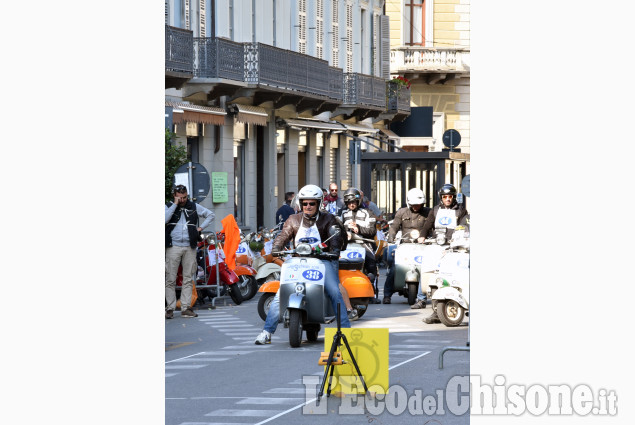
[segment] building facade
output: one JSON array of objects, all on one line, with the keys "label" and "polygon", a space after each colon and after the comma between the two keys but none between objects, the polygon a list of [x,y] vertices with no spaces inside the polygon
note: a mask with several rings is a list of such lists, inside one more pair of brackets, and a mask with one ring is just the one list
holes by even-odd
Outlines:
[{"label": "building facade", "polygon": [[401,92],[401,102],[389,91],[390,65],[389,23],[383,0],[167,0],[165,4],[166,48],[166,122],[177,135],[176,143],[186,145],[192,162],[201,164],[222,183],[226,175],[228,201],[208,196],[201,204],[214,210],[218,218],[215,231],[220,228],[220,219],[232,213],[241,228],[253,230],[260,226],[273,227],[275,212],[283,202],[285,192],[297,190],[308,183],[327,188],[330,182],[337,182],[343,191],[356,180],[359,170],[352,169],[349,160],[349,140],[373,137],[380,143],[387,140],[381,131],[393,121],[405,119],[409,114],[408,92]]},{"label": "building facade", "polygon": [[[463,178],[469,174],[470,132],[470,0],[386,0],[385,8],[390,24],[390,72],[392,78],[403,78],[409,82],[411,94],[411,116],[405,121],[403,127],[393,125],[395,144],[413,155],[366,155],[369,163],[364,172],[371,177],[366,187],[376,195],[378,205],[389,213],[405,204],[405,194],[409,188],[417,186],[425,191],[428,207],[438,202],[435,193],[443,183],[452,183],[460,190]],[[460,133],[460,145],[449,152],[443,142],[444,132],[453,129]]]}]

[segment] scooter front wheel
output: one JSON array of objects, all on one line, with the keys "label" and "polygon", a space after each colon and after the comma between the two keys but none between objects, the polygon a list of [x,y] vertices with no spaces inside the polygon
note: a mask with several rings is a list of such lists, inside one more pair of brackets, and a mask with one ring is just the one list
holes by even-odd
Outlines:
[{"label": "scooter front wheel", "polygon": [[254,277],[249,275],[239,275],[239,281],[235,284],[239,286],[242,298],[245,301],[250,299],[254,297],[258,290],[258,285]]},{"label": "scooter front wheel", "polygon": [[407,286],[407,293],[408,303],[409,305],[413,305],[416,301],[417,293],[418,288],[416,283],[408,283]]},{"label": "scooter front wheel", "polygon": [[258,302],[258,308],[257,306],[258,313],[262,320],[266,320],[267,315],[272,301],[275,295],[274,293],[265,292],[260,298]]},{"label": "scooter front wheel", "polygon": [[443,301],[438,301],[436,307],[437,314],[441,322],[445,325],[449,327],[454,327],[460,325],[462,322],[464,317],[465,311],[458,303],[452,300],[447,300]]},{"label": "scooter front wheel", "polygon": [[302,327],[302,315],[300,310],[294,309],[290,311],[289,318],[289,340],[291,347],[296,348],[301,345],[303,328]]}]

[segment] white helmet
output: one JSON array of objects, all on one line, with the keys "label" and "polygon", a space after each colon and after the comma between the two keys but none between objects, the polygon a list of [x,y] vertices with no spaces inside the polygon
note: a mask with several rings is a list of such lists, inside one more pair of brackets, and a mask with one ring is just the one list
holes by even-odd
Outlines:
[{"label": "white helmet", "polygon": [[[318,208],[316,211],[320,210],[324,195],[322,189],[315,185],[306,185],[300,189],[296,198],[298,204],[298,208],[302,211],[300,205],[302,200],[308,199],[312,199],[317,200],[318,204]],[[304,215],[308,218],[306,214]]]},{"label": "white helmet", "polygon": [[409,208],[413,205],[420,205],[424,203],[424,200],[425,196],[422,190],[418,188],[412,188],[407,192],[406,201],[406,202]]}]

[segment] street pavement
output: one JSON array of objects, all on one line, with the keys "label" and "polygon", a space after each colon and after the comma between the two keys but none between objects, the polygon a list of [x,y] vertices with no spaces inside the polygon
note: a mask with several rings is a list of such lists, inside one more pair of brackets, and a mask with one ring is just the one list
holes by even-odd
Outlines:
[{"label": "street pavement", "polygon": [[[389,328],[389,384],[391,389],[385,399],[359,396],[323,396],[318,406],[315,401],[325,368],[317,364],[320,352],[324,351],[324,329],[335,325],[323,325],[316,343],[303,342],[300,348],[290,348],[288,341],[288,331],[281,324],[272,338],[272,345],[256,346],[254,341],[264,325],[257,312],[258,295],[236,307],[230,299],[218,300],[216,308],[198,307],[198,318],[180,318],[177,311],[173,320],[166,320],[165,337],[165,425],[276,424],[321,424],[328,420],[346,424],[368,423],[379,424],[469,424],[469,412],[465,403],[455,407],[469,387],[456,387],[454,377],[469,376],[469,351],[448,350],[443,356],[443,368],[440,370],[440,353],[447,347],[466,348],[468,337],[467,318],[460,327],[449,328],[441,324],[424,324],[421,319],[432,313],[430,305],[425,309],[411,310],[405,297],[395,294],[390,305],[373,304],[361,319],[352,323],[352,328]],[[382,268],[380,282],[380,292],[387,272]]]}]

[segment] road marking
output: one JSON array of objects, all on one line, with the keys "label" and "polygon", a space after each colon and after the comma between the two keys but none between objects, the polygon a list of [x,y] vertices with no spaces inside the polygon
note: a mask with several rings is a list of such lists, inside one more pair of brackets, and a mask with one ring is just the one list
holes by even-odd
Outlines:
[{"label": "road marking", "polygon": [[[255,424],[253,425],[260,425],[264,424],[284,415],[300,408],[313,402],[317,400],[317,397],[314,398],[289,409]],[[400,363],[396,365],[389,368],[391,370],[418,358],[423,357],[431,352],[425,352],[415,357]],[[301,390],[304,391],[304,389]]]},{"label": "road marking", "polygon": [[165,378],[171,377],[176,375],[179,373],[166,373],[165,376]]},{"label": "road marking", "polygon": [[433,348],[437,348],[433,346],[432,345],[432,348],[430,344],[427,344],[423,345],[394,345],[391,347],[396,348],[424,348],[428,349]]},{"label": "road marking", "polygon": [[179,360],[191,357],[204,353],[205,352],[201,352],[194,354],[177,359],[175,359],[170,361],[166,361],[165,364],[171,363],[172,362],[179,361]]},{"label": "road marking", "polygon": [[208,366],[206,365],[169,365],[164,367],[166,368],[164,369],[171,369],[169,370],[178,369],[197,369]]},{"label": "road marking", "polygon": [[264,404],[269,405],[294,404],[304,399],[299,397],[285,398],[263,397],[250,397],[235,403],[238,404]]},{"label": "road marking", "polygon": [[186,422],[179,424],[182,425],[251,425],[247,423],[239,423],[235,422],[229,423],[224,423],[212,422],[214,423],[206,422]]},{"label": "road marking", "polygon": [[[179,360],[179,362],[204,362],[225,361],[230,359],[228,358],[206,358],[196,357],[194,358],[190,358]],[[228,354],[230,353],[226,353],[224,354]]]},{"label": "road marking", "polygon": [[211,326],[219,329],[224,328],[228,328],[226,329],[233,328],[241,327],[243,328],[247,327],[252,328],[256,328],[256,326],[251,324],[208,324]]},{"label": "road marking", "polygon": [[267,394],[271,393],[272,394],[305,394],[305,388],[274,388],[262,392],[262,393]]},{"label": "road marking", "polygon": [[266,416],[274,412],[270,410],[254,410],[232,409],[220,409],[209,413],[204,416],[230,416],[228,417],[245,416],[253,417],[262,416]]}]

